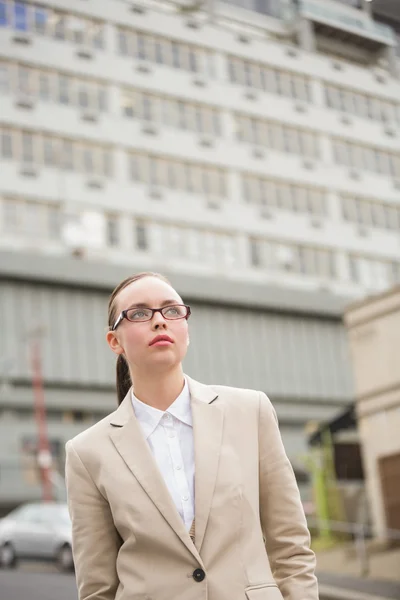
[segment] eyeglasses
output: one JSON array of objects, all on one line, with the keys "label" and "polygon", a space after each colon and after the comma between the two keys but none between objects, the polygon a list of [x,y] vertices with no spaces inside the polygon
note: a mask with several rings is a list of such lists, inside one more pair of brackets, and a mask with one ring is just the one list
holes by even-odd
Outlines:
[{"label": "eyeglasses", "polygon": [[144,322],[152,320],[153,316],[157,312],[161,313],[166,320],[188,319],[191,313],[190,305],[170,305],[158,309],[148,308],[143,308],[135,307],[122,311],[111,330],[114,331],[124,318],[131,322]]}]

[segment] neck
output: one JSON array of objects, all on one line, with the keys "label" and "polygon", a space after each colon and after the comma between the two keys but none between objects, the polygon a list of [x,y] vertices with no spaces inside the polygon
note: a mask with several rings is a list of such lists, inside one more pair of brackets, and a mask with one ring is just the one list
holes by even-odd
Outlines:
[{"label": "neck", "polygon": [[182,391],[184,384],[184,373],[180,364],[179,368],[156,375],[133,373],[134,391],[134,395],[142,402],[160,410],[165,411],[172,404]]}]

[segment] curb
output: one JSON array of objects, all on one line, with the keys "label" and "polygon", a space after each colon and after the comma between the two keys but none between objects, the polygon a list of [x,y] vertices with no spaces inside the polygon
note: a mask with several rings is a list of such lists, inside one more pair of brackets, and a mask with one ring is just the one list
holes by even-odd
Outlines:
[{"label": "curb", "polygon": [[393,598],[389,598],[382,596],[378,596],[375,594],[369,594],[362,592],[341,588],[334,586],[322,584],[319,584],[319,590],[320,600],[394,600]]}]

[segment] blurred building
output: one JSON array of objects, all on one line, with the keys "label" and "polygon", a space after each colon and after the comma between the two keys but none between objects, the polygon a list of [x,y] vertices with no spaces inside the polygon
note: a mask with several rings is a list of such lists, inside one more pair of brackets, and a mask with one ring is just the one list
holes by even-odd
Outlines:
[{"label": "blurred building", "polygon": [[341,312],[349,300],[387,288],[400,279],[400,90],[396,14],[383,8],[391,3],[323,0],[259,0],[194,2],[98,0],[94,3],[45,1],[41,3],[0,0],[0,379],[0,503],[11,504],[38,493],[31,467],[35,444],[28,340],[32,327],[43,326],[43,369],[52,450],[62,466],[64,441],[114,407],[113,359],[104,342],[107,295],[121,277],[138,270],[155,269],[167,273],[193,308],[192,343],[186,365],[188,372],[201,380],[266,390],[277,408],[285,444],[302,482],[302,456],[306,450],[304,427],[309,420],[328,421],[351,402],[353,393]]},{"label": "blurred building", "polygon": [[355,304],[346,311],[345,318],[348,330],[354,371],[359,433],[362,446],[366,479],[371,514],[377,536],[383,539],[388,538],[387,529],[400,531],[400,362],[399,354],[400,340],[400,285],[390,291]]}]

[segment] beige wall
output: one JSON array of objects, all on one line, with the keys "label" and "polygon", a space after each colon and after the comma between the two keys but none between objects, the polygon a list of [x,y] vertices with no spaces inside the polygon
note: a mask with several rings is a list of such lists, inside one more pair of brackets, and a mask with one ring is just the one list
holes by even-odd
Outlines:
[{"label": "beige wall", "polygon": [[379,474],[378,461],[380,457],[400,453],[400,286],[385,294],[368,299],[364,302],[349,307],[345,314],[345,323],[348,329],[354,376],[360,437],[362,445],[367,488],[373,524],[378,538],[385,538],[386,520]]}]

